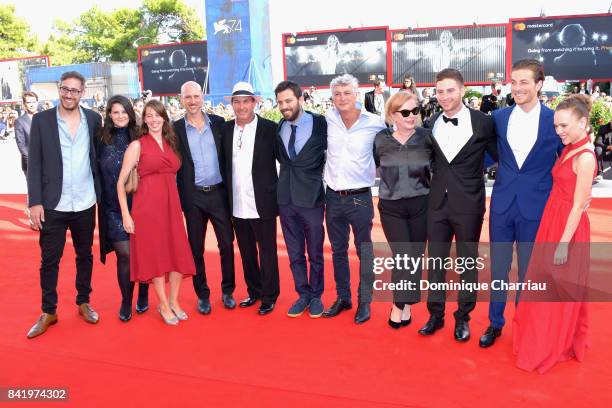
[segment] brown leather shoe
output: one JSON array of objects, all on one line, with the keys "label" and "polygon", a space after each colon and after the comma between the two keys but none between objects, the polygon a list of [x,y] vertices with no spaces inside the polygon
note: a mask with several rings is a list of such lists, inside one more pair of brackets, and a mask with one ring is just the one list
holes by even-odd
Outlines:
[{"label": "brown leather shoe", "polygon": [[85,321],[89,323],[94,324],[98,323],[99,319],[99,317],[98,313],[94,311],[88,303],[84,303],[80,305],[79,306],[79,315],[82,316]]},{"label": "brown leather shoe", "polygon": [[42,334],[52,325],[56,324],[58,320],[57,314],[42,313],[37,321],[28,332],[27,337],[30,339],[38,336]]}]

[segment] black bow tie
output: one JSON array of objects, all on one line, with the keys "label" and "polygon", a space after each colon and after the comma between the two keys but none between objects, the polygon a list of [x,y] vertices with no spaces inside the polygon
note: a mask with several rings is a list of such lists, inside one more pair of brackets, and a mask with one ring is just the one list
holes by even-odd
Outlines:
[{"label": "black bow tie", "polygon": [[458,126],[458,118],[449,118],[444,115],[443,114],[443,119],[445,123],[450,122],[455,126]]}]

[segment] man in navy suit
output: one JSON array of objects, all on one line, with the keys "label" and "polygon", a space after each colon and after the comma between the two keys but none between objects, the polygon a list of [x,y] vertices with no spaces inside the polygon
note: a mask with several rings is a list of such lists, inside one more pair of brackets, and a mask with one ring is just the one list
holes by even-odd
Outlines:
[{"label": "man in navy suit", "polygon": [[[302,107],[304,102],[300,86],[296,82],[284,81],[279,83],[275,90],[278,105],[283,117],[279,124],[276,142],[276,156],[280,164],[279,178],[277,192],[281,225],[287,248],[292,273],[299,298],[288,311],[288,317],[299,317],[308,307],[310,317],[315,318],[322,316],[324,308],[321,299],[324,287],[324,271],[323,244],[325,235],[323,226],[325,194],[323,186],[323,171],[327,146],[327,122],[323,116],[304,111]],[[310,278],[308,274],[305,250],[307,251],[310,268]]]},{"label": "man in navy suit", "polygon": [[[511,75],[511,89],[515,102],[514,106],[494,111],[492,115],[498,139],[499,164],[490,205],[491,270],[492,280],[508,281],[512,259],[513,243],[517,243],[517,249],[519,280],[523,281],[543,211],[552,186],[551,170],[563,146],[554,128],[554,111],[540,104],[538,97],[544,81],[544,72],[540,61],[526,59],[517,61],[513,65]],[[488,347],[494,344],[496,338],[500,336],[505,323],[504,314],[507,292],[501,291],[491,291],[491,300],[489,310],[490,325],[480,340],[480,347]]]}]

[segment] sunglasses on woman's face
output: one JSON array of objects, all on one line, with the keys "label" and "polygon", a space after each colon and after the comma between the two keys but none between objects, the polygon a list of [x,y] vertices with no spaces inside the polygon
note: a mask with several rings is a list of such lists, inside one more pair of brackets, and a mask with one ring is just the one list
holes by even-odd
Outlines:
[{"label": "sunglasses on woman's face", "polygon": [[418,115],[420,111],[420,107],[416,107],[411,110],[405,109],[397,111],[396,112],[401,114],[404,117],[408,117],[411,113],[416,116],[417,115]]}]

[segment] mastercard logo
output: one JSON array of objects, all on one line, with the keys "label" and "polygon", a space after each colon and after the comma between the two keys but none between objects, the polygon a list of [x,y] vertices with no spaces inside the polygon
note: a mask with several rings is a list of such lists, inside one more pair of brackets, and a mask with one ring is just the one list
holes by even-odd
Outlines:
[{"label": "mastercard logo", "polygon": [[296,38],[291,36],[292,37],[287,37],[287,44],[291,45],[296,43]]},{"label": "mastercard logo", "polygon": [[404,34],[402,33],[395,33],[393,36],[394,41],[402,41],[404,38]]},{"label": "mastercard logo", "polygon": [[527,28],[526,27],[525,23],[518,23],[514,25],[514,29],[517,31],[523,31]]}]

